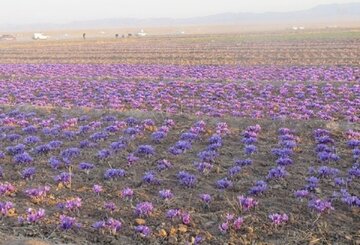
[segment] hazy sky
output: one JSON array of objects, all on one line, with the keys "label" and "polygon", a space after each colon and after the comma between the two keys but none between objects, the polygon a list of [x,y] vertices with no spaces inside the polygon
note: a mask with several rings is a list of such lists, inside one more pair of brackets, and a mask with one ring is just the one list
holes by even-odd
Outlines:
[{"label": "hazy sky", "polygon": [[319,4],[336,3],[359,2],[359,0],[0,0],[0,23],[7,24],[19,24],[43,22],[53,22],[64,23],[79,20],[88,20],[108,18],[137,17],[135,18],[161,17],[172,17],[176,18],[202,16],[207,15],[226,12],[257,12],[298,10],[310,8]]}]

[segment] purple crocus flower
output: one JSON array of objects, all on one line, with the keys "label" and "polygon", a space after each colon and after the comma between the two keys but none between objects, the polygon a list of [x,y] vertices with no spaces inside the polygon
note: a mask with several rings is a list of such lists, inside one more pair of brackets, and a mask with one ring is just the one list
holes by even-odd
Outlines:
[{"label": "purple crocus flower", "polygon": [[112,202],[105,202],[104,204],[104,208],[110,212],[111,213],[115,211],[116,209],[116,204]]},{"label": "purple crocus flower", "polygon": [[72,159],[80,155],[80,149],[74,147],[66,149],[60,153],[61,157],[65,159]]},{"label": "purple crocus flower", "polygon": [[241,166],[235,166],[231,167],[228,171],[228,175],[231,177],[233,177],[241,172]]},{"label": "purple crocus flower", "polygon": [[168,200],[173,198],[174,196],[170,189],[163,189],[165,190],[161,190],[160,189],[159,194],[162,199]]},{"label": "purple crocus flower", "polygon": [[53,169],[59,169],[57,168],[61,167],[62,163],[59,159],[58,161],[58,158],[54,156],[53,156],[51,157],[50,157],[48,161],[50,165]]},{"label": "purple crocus flower", "polygon": [[288,173],[285,169],[285,167],[281,166],[276,167],[271,169],[270,170],[267,176],[268,179],[278,179],[286,177],[288,174]]},{"label": "purple crocus flower", "polygon": [[318,172],[319,177],[324,177],[324,178],[328,177],[335,176],[340,172],[338,169],[329,167],[327,166],[322,166],[320,167],[319,167],[317,172]]},{"label": "purple crocus flower", "polygon": [[122,223],[118,220],[111,218],[110,218],[106,221],[105,226],[108,230],[109,230],[110,234],[115,235],[119,230],[120,232],[121,226],[122,228]]},{"label": "purple crocus flower", "polygon": [[14,159],[15,164],[29,164],[33,162],[33,158],[26,152],[25,152],[18,154],[14,156],[13,161]]},{"label": "purple crocus flower", "polygon": [[24,179],[32,179],[36,172],[36,168],[34,167],[28,167],[30,168],[25,168],[21,173],[21,177]]},{"label": "purple crocus flower", "polygon": [[285,166],[293,164],[293,160],[291,158],[287,157],[280,157],[280,158],[276,160],[276,162],[278,165]]},{"label": "purple crocus flower", "polygon": [[245,154],[249,154],[248,155],[255,153],[257,151],[257,147],[254,145],[246,145],[244,149]]},{"label": "purple crocus flower", "polygon": [[103,149],[99,151],[98,150],[97,157],[100,159],[105,159],[109,157],[110,157],[111,153],[108,149]]},{"label": "purple crocus flower", "polygon": [[235,219],[233,223],[233,226],[235,230],[240,230],[242,225],[244,222],[244,221],[243,217],[239,217]]},{"label": "purple crocus flower", "polygon": [[229,223],[227,222],[223,222],[225,223],[221,223],[219,226],[219,229],[222,234],[226,234],[229,229]]},{"label": "purple crocus flower", "polygon": [[191,223],[191,217],[189,213],[187,212],[182,212],[181,215],[182,220],[183,224],[188,225]]},{"label": "purple crocus flower", "polygon": [[159,143],[163,140],[164,140],[167,135],[166,132],[161,131],[157,131],[151,134],[151,138],[155,143]]},{"label": "purple crocus flower", "polygon": [[204,150],[206,151],[202,151],[198,153],[198,156],[201,161],[206,162],[214,162],[216,157],[220,154],[219,153],[213,150]]},{"label": "purple crocus flower", "polygon": [[209,205],[212,199],[210,195],[208,194],[200,194],[200,198],[204,204],[205,203],[207,205]]},{"label": "purple crocus flower", "polygon": [[63,144],[63,142],[58,140],[55,140],[51,141],[47,144],[50,148],[51,149],[56,149],[60,148]]},{"label": "purple crocus flower", "polygon": [[138,161],[139,161],[140,158],[136,156],[134,155],[136,154],[130,153],[127,157],[128,165],[132,165]]},{"label": "purple crocus flower", "polygon": [[99,193],[103,192],[103,189],[101,185],[99,185],[95,184],[92,189],[94,193],[95,192],[97,194],[101,194]]},{"label": "purple crocus flower", "polygon": [[89,171],[95,167],[94,164],[84,162],[80,162],[78,166],[80,170],[85,170],[88,174],[89,172]]},{"label": "purple crocus flower", "polygon": [[150,145],[140,145],[136,151],[135,153],[139,156],[147,156],[145,157],[151,156],[155,154],[155,152],[154,148]]},{"label": "purple crocus flower", "polygon": [[237,160],[236,159],[235,164],[240,166],[242,167],[247,166],[252,164],[252,160],[250,159],[246,159],[242,160]]},{"label": "purple crocus flower", "polygon": [[134,193],[132,189],[127,187],[128,188],[123,189],[121,193],[121,196],[126,199],[131,199],[133,197]]},{"label": "purple crocus flower", "polygon": [[109,136],[110,135],[106,132],[97,132],[93,134],[90,137],[91,140],[95,142],[103,141],[104,140],[108,138]]},{"label": "purple crocus flower", "polygon": [[307,190],[298,190],[297,192],[296,190],[294,194],[296,198],[304,198],[309,196],[309,191]]},{"label": "purple crocus flower", "polygon": [[261,194],[267,190],[268,188],[267,183],[264,181],[261,180],[256,182],[255,186],[254,186],[250,188],[249,193],[253,195]]},{"label": "purple crocus flower", "polygon": [[194,163],[194,164],[196,168],[199,172],[204,173],[211,171],[212,167],[213,169],[213,164],[206,162],[198,162]]},{"label": "purple crocus flower", "polygon": [[172,166],[171,162],[167,161],[169,160],[164,159],[157,162],[157,170],[160,171],[161,171],[171,168]]},{"label": "purple crocus flower", "polygon": [[37,210],[32,208],[28,208],[26,211],[25,217],[19,217],[18,221],[21,223],[27,222],[28,223],[36,223],[38,222],[45,217],[45,210],[40,208],[40,209]]},{"label": "purple crocus flower", "polygon": [[316,177],[314,176],[310,176],[312,177],[307,178],[308,185],[306,187],[307,189],[313,191],[311,190],[315,190],[315,188],[317,188],[319,181],[320,180]]},{"label": "purple crocus flower", "polygon": [[60,174],[54,177],[54,181],[59,184],[60,183],[61,183],[67,186],[68,185],[71,183],[72,174],[71,174],[67,172],[61,172]]},{"label": "purple crocus flower", "polygon": [[75,198],[74,198],[67,200],[63,203],[59,203],[58,206],[61,209],[66,209],[72,211],[77,210],[82,206],[82,202],[81,198],[77,197]]},{"label": "purple crocus flower", "polygon": [[115,179],[123,177],[126,175],[126,171],[122,169],[117,169],[109,168],[111,169],[107,169],[104,174],[104,178],[107,179]]},{"label": "purple crocus flower", "polygon": [[151,230],[148,226],[142,225],[137,225],[139,226],[135,226],[134,228],[136,232],[140,233],[141,236],[146,237],[150,236],[151,232]]},{"label": "purple crocus flower", "polygon": [[138,203],[135,208],[135,215],[139,217],[145,217],[150,216],[154,209],[152,203],[148,202],[141,202],[143,203]]},{"label": "purple crocus flower", "polygon": [[143,177],[143,181],[146,183],[151,184],[159,184],[160,182],[156,177],[155,172],[151,171],[148,171],[147,173],[146,171]]},{"label": "purple crocus flower", "polygon": [[288,220],[288,215],[284,213],[285,214],[274,213],[269,215],[269,219],[271,219],[272,223],[277,226],[285,224]]},{"label": "purple crocus flower", "polygon": [[256,200],[250,197],[241,196],[237,196],[240,207],[244,210],[248,210],[256,206],[259,203]]},{"label": "purple crocus flower", "polygon": [[216,183],[217,188],[222,189],[227,189],[232,187],[233,185],[232,181],[226,178],[225,178],[218,180]]},{"label": "purple crocus flower", "polygon": [[177,217],[180,217],[181,215],[181,210],[179,209],[169,209],[166,213],[166,218],[173,219]]},{"label": "purple crocus flower", "polygon": [[320,213],[323,213],[332,210],[334,210],[330,201],[323,200],[319,199],[315,199],[310,201],[309,200],[308,206],[313,209]]},{"label": "purple crocus flower", "polygon": [[41,141],[39,137],[35,136],[29,136],[25,138],[23,142],[24,144],[29,145],[39,143]]},{"label": "purple crocus flower", "polygon": [[34,188],[33,188],[25,190],[25,194],[29,197],[33,199],[41,199],[46,197],[48,192],[50,191],[50,187],[48,186],[40,186],[42,187]]},{"label": "purple crocus flower", "polygon": [[76,227],[79,228],[81,227],[81,224],[76,222],[76,219],[77,218],[64,215],[60,215],[60,228],[64,230],[68,230]]},{"label": "purple crocus flower", "polygon": [[178,171],[177,177],[181,185],[185,186],[190,188],[195,186],[197,182],[197,180],[196,176],[189,173],[185,171],[180,171],[179,173]]},{"label": "purple crocus flower", "polygon": [[8,202],[0,202],[0,213],[2,216],[6,216],[10,215],[10,214],[14,209],[14,204],[12,202],[6,201]]}]

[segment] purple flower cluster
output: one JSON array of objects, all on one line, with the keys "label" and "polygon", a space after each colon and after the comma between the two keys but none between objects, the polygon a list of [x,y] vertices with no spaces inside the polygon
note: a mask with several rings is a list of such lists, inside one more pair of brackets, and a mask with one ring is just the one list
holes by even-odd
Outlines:
[{"label": "purple flower cluster", "polygon": [[189,131],[182,134],[179,141],[175,143],[175,145],[169,148],[169,152],[174,155],[177,155],[185,153],[186,151],[191,149],[192,147],[192,142],[198,139],[199,139],[200,134],[205,132],[206,123],[202,121],[196,121]]},{"label": "purple flower cluster", "polygon": [[295,194],[295,197],[300,199],[305,198],[309,196],[309,191],[307,190],[297,190],[299,191],[295,191],[294,196]]},{"label": "purple flower cluster", "polygon": [[25,194],[29,197],[33,199],[42,199],[46,197],[50,190],[50,187],[48,186],[40,186],[42,187],[34,188],[33,188],[25,190]]},{"label": "purple flower cluster", "polygon": [[360,198],[358,196],[352,195],[345,189],[342,189],[341,192],[341,201],[352,207],[360,207]]},{"label": "purple flower cluster", "polygon": [[257,181],[254,186],[250,188],[249,193],[249,194],[256,195],[264,193],[268,188],[268,186],[266,182],[261,180],[259,181]]},{"label": "purple flower cluster", "polygon": [[99,194],[102,192],[103,192],[103,187],[100,185],[95,184],[92,189],[94,193]]},{"label": "purple flower cluster", "polygon": [[90,163],[82,162],[80,163],[79,163],[78,167],[80,170],[84,170],[88,175],[89,173],[89,171],[95,167],[94,164]]},{"label": "purple flower cluster", "polygon": [[219,225],[219,229],[222,234],[226,234],[229,230],[229,229],[233,228],[236,231],[240,230],[244,222],[244,218],[240,216],[235,219],[234,215],[232,214],[227,214],[226,217],[226,221],[222,223]]},{"label": "purple flower cluster", "polygon": [[155,155],[155,151],[153,147],[150,145],[140,145],[135,152],[135,154],[139,156],[143,156],[147,157]]},{"label": "purple flower cluster", "polygon": [[15,210],[14,205],[12,202],[0,202],[0,214],[3,216],[9,216],[9,215],[14,213]]},{"label": "purple flower cluster", "polygon": [[318,199],[312,199],[314,200],[310,200],[308,204],[309,208],[313,209],[318,212],[321,213],[327,212],[334,209],[330,201]]},{"label": "purple flower cluster", "polygon": [[273,213],[275,214],[271,214],[268,216],[269,218],[275,226],[283,225],[283,224],[287,223],[289,218],[288,219],[288,215],[284,213],[285,214]]},{"label": "purple flower cluster", "polygon": [[165,200],[169,200],[173,198],[174,196],[174,195],[171,191],[170,189],[162,189],[164,190],[160,190],[159,193],[160,197]]},{"label": "purple flower cluster", "polygon": [[257,151],[257,149],[256,145],[254,145],[257,141],[258,133],[260,133],[261,129],[260,125],[257,124],[257,125],[247,127],[242,134],[243,138],[242,141],[245,145],[244,150],[245,154],[251,155]]},{"label": "purple flower cluster", "polygon": [[54,181],[59,184],[63,184],[63,185],[67,186],[71,184],[72,174],[67,172],[61,172],[60,174],[54,177]]},{"label": "purple flower cluster", "polygon": [[209,206],[212,200],[212,198],[210,194],[200,194],[200,199],[206,206],[207,207]]},{"label": "purple flower cluster", "polygon": [[191,223],[191,217],[189,213],[181,210],[182,209],[169,209],[166,213],[166,217],[172,220],[174,220],[176,218],[180,218],[183,224],[188,225]]},{"label": "purple flower cluster", "polygon": [[59,225],[61,229],[65,230],[69,230],[75,228],[80,228],[81,226],[81,224],[77,222],[75,217],[72,217],[64,215],[60,215],[60,223]]},{"label": "purple flower cluster", "polygon": [[279,146],[282,148],[278,148],[272,149],[272,152],[277,158],[276,162],[278,165],[285,166],[293,164],[292,155],[293,155],[293,151],[296,147],[297,146],[296,137],[293,131],[287,128],[281,128],[278,130],[279,138]]},{"label": "purple flower cluster", "polygon": [[232,187],[233,185],[232,181],[227,178],[223,178],[223,179],[218,180],[216,183],[217,188],[222,189],[227,189]]},{"label": "purple flower cluster", "polygon": [[195,162],[194,165],[199,172],[202,173],[206,174],[210,172],[213,167],[213,164],[206,162]]},{"label": "purple flower cluster", "polygon": [[97,230],[100,230],[104,232],[104,231],[108,231],[110,234],[115,235],[121,229],[122,225],[121,221],[111,218],[110,218],[105,221],[99,221],[93,224],[92,227]]},{"label": "purple flower cluster", "polygon": [[134,194],[133,190],[132,189],[127,187],[128,188],[123,189],[121,192],[121,196],[126,199],[132,199],[132,198]]},{"label": "purple flower cluster", "polygon": [[238,200],[239,204],[242,210],[246,210],[245,211],[250,209],[253,208],[258,205],[258,201],[257,201],[254,199],[250,197],[246,197],[241,195],[241,196],[236,197],[238,198]]},{"label": "purple flower cluster", "polygon": [[341,158],[335,153],[334,141],[331,137],[331,135],[329,131],[324,129],[317,129],[315,130],[314,131],[314,135],[316,143],[316,149],[318,160],[321,162],[337,161]]},{"label": "purple flower cluster", "polygon": [[21,177],[24,179],[31,179],[29,180],[33,179],[33,175],[34,176],[36,172],[36,168],[34,167],[28,167],[30,168],[25,168],[21,173]]},{"label": "purple flower cluster", "polygon": [[16,192],[16,187],[11,184],[7,182],[3,183],[0,183],[0,196],[7,196],[11,195]]},{"label": "purple flower cluster", "polygon": [[141,202],[143,203],[138,203],[135,208],[135,215],[139,217],[146,217],[151,215],[154,209],[154,208],[151,202]]},{"label": "purple flower cluster", "polygon": [[269,170],[267,177],[267,179],[280,179],[286,177],[289,173],[286,171],[284,166],[279,166],[275,167]]},{"label": "purple flower cluster", "polygon": [[160,171],[161,171],[172,168],[172,166],[171,162],[165,159],[161,159],[163,160],[159,160],[157,163],[157,170]]},{"label": "purple flower cluster", "polygon": [[150,236],[152,231],[151,230],[148,226],[144,225],[137,225],[139,226],[135,226],[134,228],[136,232],[141,233],[139,234],[143,237],[147,237]]},{"label": "purple flower cluster", "polygon": [[21,152],[23,153],[16,154],[13,158],[13,162],[14,160],[15,164],[29,164],[33,162],[33,158],[26,152]]},{"label": "purple flower cluster", "polygon": [[37,210],[32,208],[28,208],[26,211],[26,213],[24,216],[20,216],[18,219],[19,223],[36,223],[43,219],[45,216],[45,210],[41,208]]},{"label": "purple flower cluster", "polygon": [[115,179],[123,177],[126,175],[126,171],[122,169],[118,169],[110,168],[111,169],[107,169],[104,174],[104,178],[108,180],[111,179]]},{"label": "purple flower cluster", "polygon": [[220,122],[216,124],[216,134],[220,135],[221,136],[225,136],[230,134],[230,130],[227,123],[225,122]]},{"label": "purple flower cluster", "polygon": [[195,187],[196,183],[197,185],[197,180],[196,176],[189,173],[185,171],[180,171],[179,173],[178,171],[177,177],[179,181],[180,184],[182,185],[190,188]]},{"label": "purple flower cluster", "polygon": [[82,205],[82,201],[81,198],[77,197],[70,199],[65,201],[64,203],[60,203],[57,205],[60,209],[64,209],[72,211],[77,210],[79,210]]},{"label": "purple flower cluster", "polygon": [[143,177],[143,181],[148,184],[159,184],[160,182],[159,178],[158,180],[154,171],[148,171],[146,172],[145,173]]}]

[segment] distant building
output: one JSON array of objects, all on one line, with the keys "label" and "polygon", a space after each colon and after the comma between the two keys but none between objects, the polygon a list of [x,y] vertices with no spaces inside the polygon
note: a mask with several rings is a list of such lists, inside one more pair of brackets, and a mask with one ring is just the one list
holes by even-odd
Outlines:
[{"label": "distant building", "polygon": [[305,30],[305,28],[306,27],[302,26],[297,27],[299,26],[294,26],[293,25],[292,30],[296,31],[301,30]]},{"label": "distant building", "polygon": [[137,33],[137,36],[142,37],[144,37],[148,35],[146,34],[148,33],[144,32],[143,28],[141,31]]},{"label": "distant building", "polygon": [[32,38],[35,40],[47,40],[49,36],[47,36],[42,33],[34,33]]},{"label": "distant building", "polygon": [[0,41],[15,41],[16,39],[16,37],[12,35],[1,35],[0,37]]}]

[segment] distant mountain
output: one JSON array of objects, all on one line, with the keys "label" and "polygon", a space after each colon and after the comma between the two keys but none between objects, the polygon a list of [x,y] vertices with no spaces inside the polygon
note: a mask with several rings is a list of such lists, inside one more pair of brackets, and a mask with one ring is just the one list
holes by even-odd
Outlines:
[{"label": "distant mountain", "polygon": [[218,25],[241,24],[267,24],[286,23],[299,25],[309,23],[325,23],[334,24],[340,22],[351,22],[360,23],[360,1],[359,3],[333,4],[320,5],[310,9],[300,11],[286,12],[245,13],[225,13],[201,17],[177,19],[169,18],[155,18],[145,19],[127,18],[105,19],[86,21],[80,21],[63,24],[59,24],[43,23],[27,25],[0,25],[0,31],[17,31],[40,30],[65,29],[86,29],[109,28],[134,27],[152,27],[171,26],[204,25]]}]

